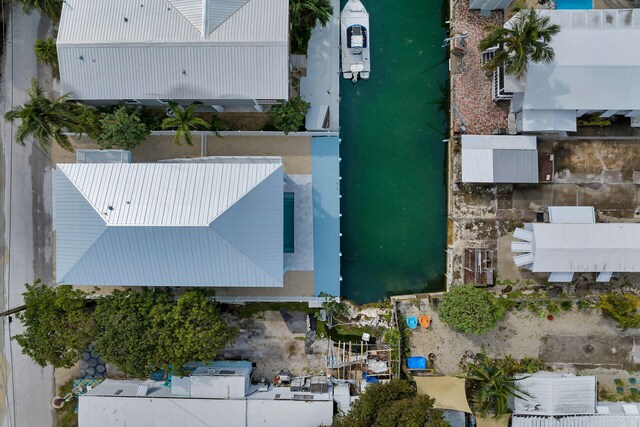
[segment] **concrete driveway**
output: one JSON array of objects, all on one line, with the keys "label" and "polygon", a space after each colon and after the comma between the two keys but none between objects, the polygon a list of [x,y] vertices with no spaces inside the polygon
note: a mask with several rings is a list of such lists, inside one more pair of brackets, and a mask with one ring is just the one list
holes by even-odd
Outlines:
[{"label": "concrete driveway", "polygon": [[[37,277],[48,283],[52,278],[51,225],[51,183],[50,158],[29,141],[24,148],[13,143],[17,125],[0,120],[2,147],[1,177],[4,184],[0,189],[2,198],[0,222],[3,251],[2,288],[2,309],[22,304],[22,294],[26,282],[32,283]],[[53,369],[36,366],[29,357],[22,355],[20,347],[10,337],[23,331],[22,325],[14,318],[2,318],[2,359],[0,365],[0,398],[0,416],[5,426],[53,426],[53,413],[50,403],[53,393]],[[4,52],[2,90],[3,99],[1,116],[14,105],[22,105],[26,99],[32,75],[44,83],[45,90],[50,90],[50,80],[47,70],[38,65],[33,53],[33,44],[38,37],[46,37],[50,27],[48,20],[42,19],[36,13],[26,16],[19,5],[11,2],[12,12],[7,25]]]}]

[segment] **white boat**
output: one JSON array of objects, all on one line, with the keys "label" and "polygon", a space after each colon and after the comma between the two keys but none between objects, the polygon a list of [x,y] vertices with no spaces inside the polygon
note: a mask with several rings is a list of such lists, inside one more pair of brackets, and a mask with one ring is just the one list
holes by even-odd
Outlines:
[{"label": "white boat", "polygon": [[344,78],[351,79],[354,83],[359,79],[369,79],[370,71],[370,46],[369,15],[360,0],[349,0],[341,12],[341,40],[342,62],[342,73]]}]

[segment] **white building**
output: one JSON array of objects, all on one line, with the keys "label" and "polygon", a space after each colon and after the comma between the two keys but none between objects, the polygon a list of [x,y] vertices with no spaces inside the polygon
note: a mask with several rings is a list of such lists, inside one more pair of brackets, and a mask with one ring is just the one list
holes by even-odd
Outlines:
[{"label": "white building", "polygon": [[539,14],[550,18],[552,22],[559,25],[562,29],[553,38],[550,45],[555,50],[555,60],[550,63],[529,63],[527,75],[520,81],[506,75],[503,91],[512,93],[511,110],[515,117],[516,131],[521,132],[552,132],[577,131],[577,118],[589,113],[600,113],[603,118],[619,115],[635,118],[640,116],[640,78],[640,44],[632,41],[640,39],[640,9],[595,9],[591,10],[539,10]]},{"label": "white building", "polygon": [[288,0],[147,0],[135,2],[128,0],[64,0],[57,41],[62,93],[69,93],[71,98],[94,104],[110,104],[122,102],[161,106],[171,99],[184,104],[197,100],[218,111],[263,111],[261,107],[289,97]]},{"label": "white building", "polygon": [[614,402],[597,402],[597,382],[595,376],[583,376],[567,375],[545,372],[540,372],[530,375],[521,375],[517,383],[521,391],[530,396],[522,398],[514,398],[514,408],[511,423],[511,427],[640,427],[640,411],[637,403]]},{"label": "white building", "polygon": [[523,229],[517,228],[512,236],[519,240],[512,242],[511,249],[516,254],[513,259],[516,265],[526,268],[536,273],[550,273],[549,282],[571,282],[575,273],[598,272],[597,281],[608,282],[614,273],[623,272],[640,272],[640,223],[595,223],[595,215],[592,207],[549,207],[551,223],[526,223]]},{"label": "white building", "polygon": [[536,136],[507,135],[462,135],[462,181],[473,183],[539,183],[537,143],[536,145]]},{"label": "white building", "polygon": [[521,398],[514,397],[514,414],[531,415],[563,415],[592,414],[596,412],[597,390],[596,376],[585,376],[565,375],[547,372],[539,372],[530,375],[526,374],[517,376],[518,380],[516,383],[522,394]]},{"label": "white building", "polygon": [[198,368],[190,377],[174,377],[168,386],[164,382],[131,380],[107,380],[79,397],[79,427],[117,427],[122,426],[185,427],[278,427],[282,426],[311,427],[332,424],[333,402],[330,392],[311,393],[313,392],[292,391],[289,387],[269,387],[267,391],[259,391],[257,387],[250,384],[251,362],[215,362],[207,367]]}]

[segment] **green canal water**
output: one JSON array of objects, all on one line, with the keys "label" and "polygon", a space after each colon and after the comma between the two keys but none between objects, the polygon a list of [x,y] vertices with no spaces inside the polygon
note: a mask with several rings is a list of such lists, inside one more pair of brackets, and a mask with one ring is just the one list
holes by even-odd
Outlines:
[{"label": "green canal water", "polygon": [[442,290],[444,286],[446,226],[445,207],[445,145],[442,141],[446,136],[446,85],[448,74],[445,49],[441,47],[445,34],[445,3],[438,0],[362,0],[370,15],[371,53],[371,79],[354,84],[342,79],[340,113],[342,197],[341,209],[342,295],[358,303],[377,301],[391,295],[413,292]]}]

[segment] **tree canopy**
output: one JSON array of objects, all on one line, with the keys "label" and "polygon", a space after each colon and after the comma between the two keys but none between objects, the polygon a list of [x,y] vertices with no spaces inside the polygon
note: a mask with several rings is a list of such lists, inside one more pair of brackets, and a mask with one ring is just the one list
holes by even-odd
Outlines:
[{"label": "tree canopy", "polygon": [[186,362],[194,360],[212,360],[218,351],[234,340],[236,329],[228,326],[219,313],[211,292],[200,289],[188,290],[175,300],[170,292],[163,290],[148,290],[136,291],[128,289],[124,291],[115,291],[109,296],[99,300],[95,315],[99,330],[97,347],[105,360],[115,365],[126,374],[138,377],[144,377],[158,368],[179,371]]},{"label": "tree canopy", "polygon": [[23,353],[29,356],[39,365],[43,367],[49,364],[56,368],[61,367],[67,368],[71,367],[79,360],[82,350],[88,346],[95,337],[96,329],[86,298],[86,294],[67,285],[53,286],[47,286],[38,280],[32,285],[26,284],[26,290],[23,295],[26,309],[17,314],[18,319],[25,325],[24,333],[12,337],[20,344]]},{"label": "tree canopy", "polygon": [[120,105],[116,110],[111,113],[105,113],[101,115],[100,122],[100,132],[97,139],[101,148],[108,149],[114,146],[124,149],[130,150],[134,148],[149,135],[151,131],[143,121],[138,113],[135,109]]},{"label": "tree canopy", "polygon": [[270,111],[270,114],[274,121],[274,126],[286,134],[298,131],[304,124],[306,114],[311,105],[299,96],[292,99],[273,106]]},{"label": "tree canopy", "polygon": [[492,59],[484,65],[485,69],[494,70],[504,65],[507,74],[520,78],[526,73],[529,62],[551,62],[555,57],[555,52],[549,45],[552,39],[560,30],[560,26],[552,23],[548,16],[539,15],[533,8],[527,9],[518,9],[517,13],[508,26],[499,26],[493,25],[488,27],[488,33],[479,43],[480,50],[485,50],[496,46],[500,48]]},{"label": "tree canopy", "polygon": [[416,396],[416,391],[412,384],[403,380],[392,380],[388,383],[370,384],[360,398],[353,403],[348,413],[335,418],[332,427],[421,427],[445,427],[449,425],[444,419],[441,411],[433,409],[434,400],[426,396]]},{"label": "tree canopy", "polygon": [[136,377],[145,377],[159,368],[180,372],[185,362],[213,360],[218,350],[233,342],[237,329],[228,325],[218,311],[213,292],[201,289],[188,290],[176,298],[166,289],[116,290],[109,296],[87,299],[87,294],[68,286],[47,286],[38,281],[32,285],[28,285],[24,297],[26,309],[17,316],[25,324],[25,332],[14,337],[25,353],[41,366],[49,364],[55,367],[71,367],[78,361],[83,350],[94,341],[105,361],[113,364],[124,373]]},{"label": "tree canopy", "polygon": [[437,310],[441,320],[460,332],[481,335],[496,327],[497,321],[503,319],[506,314],[505,308],[498,303],[498,298],[483,289],[468,285],[454,286],[444,297]]}]

